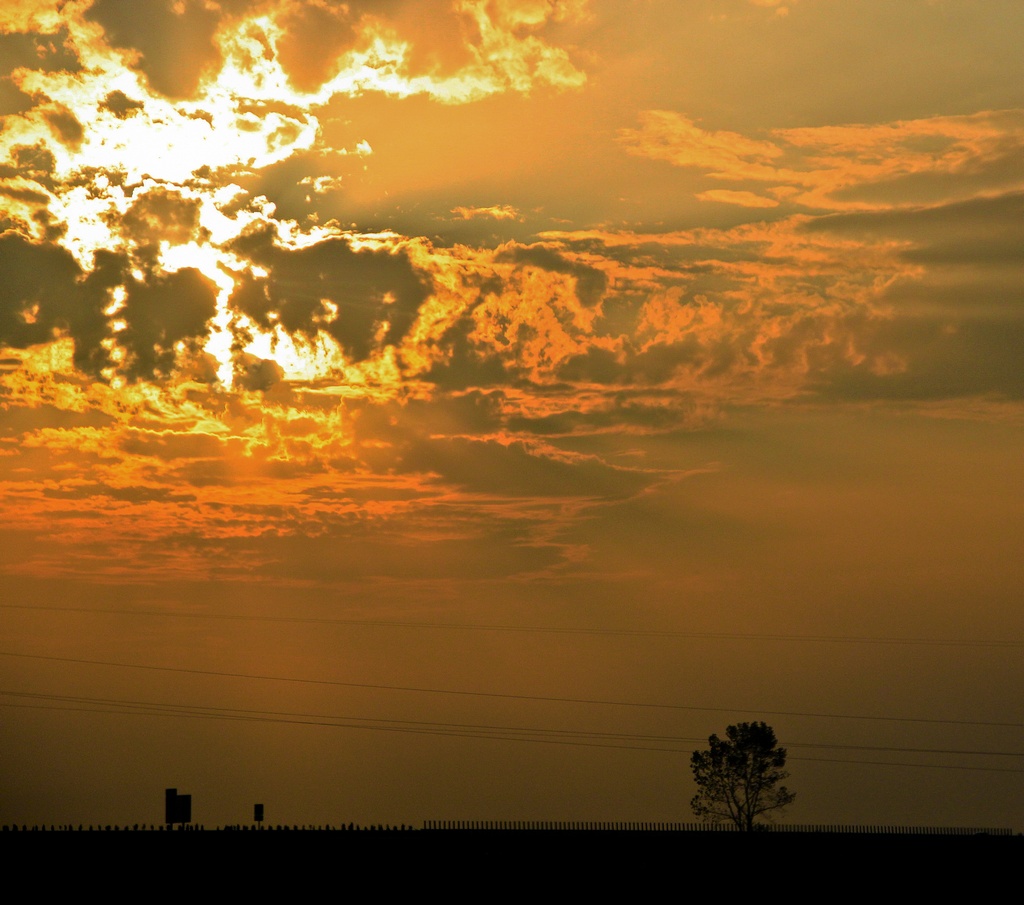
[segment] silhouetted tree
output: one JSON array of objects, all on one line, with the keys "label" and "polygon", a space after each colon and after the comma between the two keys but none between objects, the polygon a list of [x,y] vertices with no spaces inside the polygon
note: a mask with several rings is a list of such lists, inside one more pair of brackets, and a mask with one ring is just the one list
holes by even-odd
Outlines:
[{"label": "silhouetted tree", "polygon": [[709,750],[694,751],[691,760],[691,767],[699,792],[691,801],[691,808],[698,818],[709,823],[732,822],[742,831],[754,830],[756,818],[789,805],[796,796],[781,784],[789,775],[784,769],[787,752],[778,746],[774,730],[762,721],[727,726],[725,741],[712,734],[709,738]]}]

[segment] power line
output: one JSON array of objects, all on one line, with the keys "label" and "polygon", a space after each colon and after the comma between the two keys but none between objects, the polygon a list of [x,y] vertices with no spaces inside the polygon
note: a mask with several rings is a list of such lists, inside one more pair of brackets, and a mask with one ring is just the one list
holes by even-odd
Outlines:
[{"label": "power line", "polygon": [[[85,697],[0,691],[4,695],[67,703],[70,707],[49,707],[38,704],[18,705],[0,703],[0,706],[21,706],[35,709],[127,715],[163,716],[317,726],[505,741],[525,741],[572,746],[592,747],[688,754],[688,749],[671,747],[667,744],[702,742],[700,738],[606,732],[388,719],[212,707]],[[959,750],[796,742],[786,747],[838,750],[973,756],[999,756],[1022,757],[1024,753],[974,750]],[[912,764],[902,762],[795,757],[790,760],[837,763],[975,770],[1024,773],[1024,769],[958,765]],[[646,742],[655,744],[629,744],[629,742]]]},{"label": "power line", "polygon": [[943,639],[762,633],[590,628],[556,627],[468,623],[440,623],[417,621],[353,619],[241,614],[171,612],[167,611],[1,603],[0,609],[38,610],[102,615],[137,616],[183,619],[204,619],[230,621],[249,621],[279,623],[475,631],[663,638],[682,638],[698,640],[725,640],[921,646],[941,647],[1024,648],[1024,640]]},{"label": "power line", "polygon": [[787,758],[788,761],[795,761],[815,763],[834,763],[852,765],[922,768],[927,769],[958,770],[967,770],[977,772],[990,772],[1024,774],[1024,769],[1004,767],[968,766],[941,764],[932,764],[885,761],[803,757],[796,756]]},{"label": "power line", "polygon": [[274,676],[138,664],[128,664],[109,661],[27,654],[1,651],[2,656],[119,668],[253,680],[417,693],[515,700],[699,712],[730,713],[755,713],[762,715],[884,722],[974,726],[993,728],[1024,728],[1022,723],[987,721],[949,720],[909,717],[898,717],[772,710],[760,708],[721,708],[690,705],[651,703],[475,691],[350,682],[335,680]]}]

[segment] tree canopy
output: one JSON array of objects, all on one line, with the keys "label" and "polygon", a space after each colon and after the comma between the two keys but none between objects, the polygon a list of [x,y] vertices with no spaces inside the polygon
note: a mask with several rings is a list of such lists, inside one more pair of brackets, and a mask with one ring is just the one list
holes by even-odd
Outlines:
[{"label": "tree canopy", "polygon": [[787,806],[795,800],[795,794],[781,784],[789,775],[784,769],[787,751],[779,746],[773,729],[764,722],[751,722],[727,726],[725,740],[713,734],[709,738],[709,749],[692,752],[691,767],[699,792],[691,801],[691,807],[698,818],[711,823],[732,822],[742,831],[755,830],[757,818]]}]

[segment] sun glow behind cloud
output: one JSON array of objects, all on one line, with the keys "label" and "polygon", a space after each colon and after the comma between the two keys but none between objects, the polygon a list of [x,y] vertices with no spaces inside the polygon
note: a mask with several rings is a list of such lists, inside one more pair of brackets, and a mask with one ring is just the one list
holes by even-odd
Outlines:
[{"label": "sun glow behind cloud", "polygon": [[[582,78],[569,64],[564,52],[521,30],[541,27],[551,14],[557,21],[579,15],[583,7],[499,8],[492,14],[483,3],[462,3],[452,13],[475,23],[478,43],[470,47],[468,67],[445,77],[409,73],[405,58],[406,45],[387,24],[373,16],[339,9],[334,15],[352,17],[356,45],[335,59],[333,76],[313,91],[295,90],[277,49],[284,35],[282,20],[293,12],[288,4],[260,6],[250,15],[223,18],[216,37],[221,59],[201,80],[194,98],[174,101],[157,95],[131,65],[131,54],[107,44],[101,27],[88,18],[89,4],[68,5],[59,25],[67,28],[65,44],[81,63],[77,72],[18,69],[12,78],[21,90],[40,100],[30,112],[9,121],[0,150],[13,158],[29,149],[50,159],[43,179],[30,184],[46,214],[37,217],[30,208],[7,207],[21,229],[38,242],[56,228],[60,245],[68,249],[84,271],[92,270],[97,250],[122,252],[133,262],[145,257],[143,272],[174,273],[191,267],[216,285],[219,297],[205,349],[218,359],[217,379],[230,388],[233,372],[227,356],[233,346],[243,355],[277,354],[288,376],[324,376],[345,361],[341,350],[325,332],[298,343],[279,328],[267,332],[230,309],[228,302],[235,277],[246,265],[226,247],[250,230],[270,224],[285,247],[297,248],[341,233],[336,229],[300,228],[292,221],[276,219],[273,205],[248,195],[231,180],[231,173],[257,173],[315,147],[321,129],[315,111],[337,96],[376,92],[402,97],[422,93],[451,104],[506,90],[527,90],[536,82],[574,88]],[[16,27],[39,26],[38,18],[10,23]],[[123,223],[141,210],[133,220],[141,229],[125,231]],[[355,153],[369,154],[369,143],[359,140]],[[359,236],[349,235],[353,249],[362,247]],[[238,342],[237,333],[251,334],[251,342]]]},{"label": "sun glow behind cloud", "polygon": [[[338,402],[303,404],[291,395],[300,387],[307,400],[370,400],[376,405],[430,394],[429,385],[413,378],[446,361],[445,334],[475,307],[473,283],[496,268],[489,252],[452,252],[390,232],[364,232],[278,216],[275,203],[243,186],[293,158],[330,151],[321,144],[320,111],[340,98],[375,93],[397,98],[424,95],[444,104],[461,104],[509,91],[579,88],[585,80],[564,49],[545,42],[545,24],[580,20],[588,4],[454,4],[446,16],[466,37],[446,71],[412,69],[406,23],[389,21],[371,7],[308,8],[346,33],[318,85],[292,76],[284,61],[290,27],[308,12],[301,5],[266,3],[238,13],[220,10],[206,60],[188,96],[167,96],[147,76],[150,49],[139,53],[106,32],[108,4],[67,3],[58,16],[40,9],[8,9],[4,23],[9,34],[38,30],[42,59],[60,42],[73,67],[18,67],[11,80],[33,103],[5,120],[0,149],[12,167],[4,182],[9,268],[60,268],[60,278],[30,278],[16,314],[25,337],[6,336],[14,363],[3,376],[10,405],[95,413],[94,425],[39,431],[23,438],[22,456],[33,450],[66,457],[75,447],[87,455],[77,465],[101,486],[153,492],[185,468],[220,483],[220,468],[253,477],[268,466],[316,474],[337,464]],[[516,307],[507,301],[474,314],[473,341],[487,345],[495,334],[486,321]],[[330,284],[320,293],[296,295],[306,262]],[[315,195],[338,188],[339,178],[325,175],[301,180]],[[55,299],[70,289],[87,297],[69,317]],[[164,533],[151,501],[132,523]],[[169,12],[172,18],[200,14],[200,7],[183,5]],[[539,341],[523,362],[535,368],[544,356]],[[105,512],[95,495],[85,496],[92,519]],[[572,280],[554,276],[567,300],[572,308]],[[351,154],[369,156],[370,143],[357,136]],[[166,449],[179,467],[156,467]],[[273,390],[281,405],[257,402]],[[499,346],[518,338],[513,324]],[[527,280],[552,281],[539,270]],[[320,252],[343,252],[340,263]],[[180,506],[172,494],[167,516]],[[50,569],[50,560],[26,568]]]}]

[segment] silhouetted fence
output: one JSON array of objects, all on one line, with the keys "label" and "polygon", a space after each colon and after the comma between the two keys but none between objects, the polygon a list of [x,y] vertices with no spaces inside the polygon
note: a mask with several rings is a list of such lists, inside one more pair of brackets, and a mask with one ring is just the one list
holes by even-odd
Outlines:
[{"label": "silhouetted fence", "polygon": [[[422,831],[443,832],[449,831],[478,832],[496,831],[621,832],[738,833],[734,825],[681,822],[621,822],[509,821],[451,821],[429,820],[422,825]],[[760,826],[758,831],[776,834],[844,834],[902,836],[1014,836],[1011,828],[947,827],[877,825],[784,824],[773,826]],[[350,831],[361,832],[401,832],[417,831],[412,825],[374,825],[362,826],[351,823],[347,825],[269,825],[258,828],[254,825],[240,824],[212,827],[214,831],[285,832]],[[168,830],[164,825],[66,825],[1,825],[0,832],[147,832]],[[199,824],[190,824],[178,828],[175,832],[207,831],[206,826]]]},{"label": "silhouetted fence", "polygon": [[[68,824],[56,825],[0,825],[0,832],[108,832],[112,833],[135,832],[204,832],[208,829],[204,824],[192,823],[177,826],[173,829],[167,824],[101,825]],[[242,831],[266,833],[271,832],[363,832],[405,832],[414,831],[418,828],[411,825],[392,825],[388,824],[358,825],[353,823],[338,825],[260,825],[253,824],[231,824],[211,827],[211,831]]]},{"label": "silhouetted fence", "polygon": [[[640,832],[739,832],[738,828],[730,824],[711,824],[680,822],[574,822],[548,821],[435,821],[425,821],[423,829],[433,831],[585,831]],[[1014,834],[1010,828],[927,827],[878,825],[785,824],[772,826],[762,825],[757,829],[762,832],[785,833],[965,836],[983,835],[1010,836]]]}]

